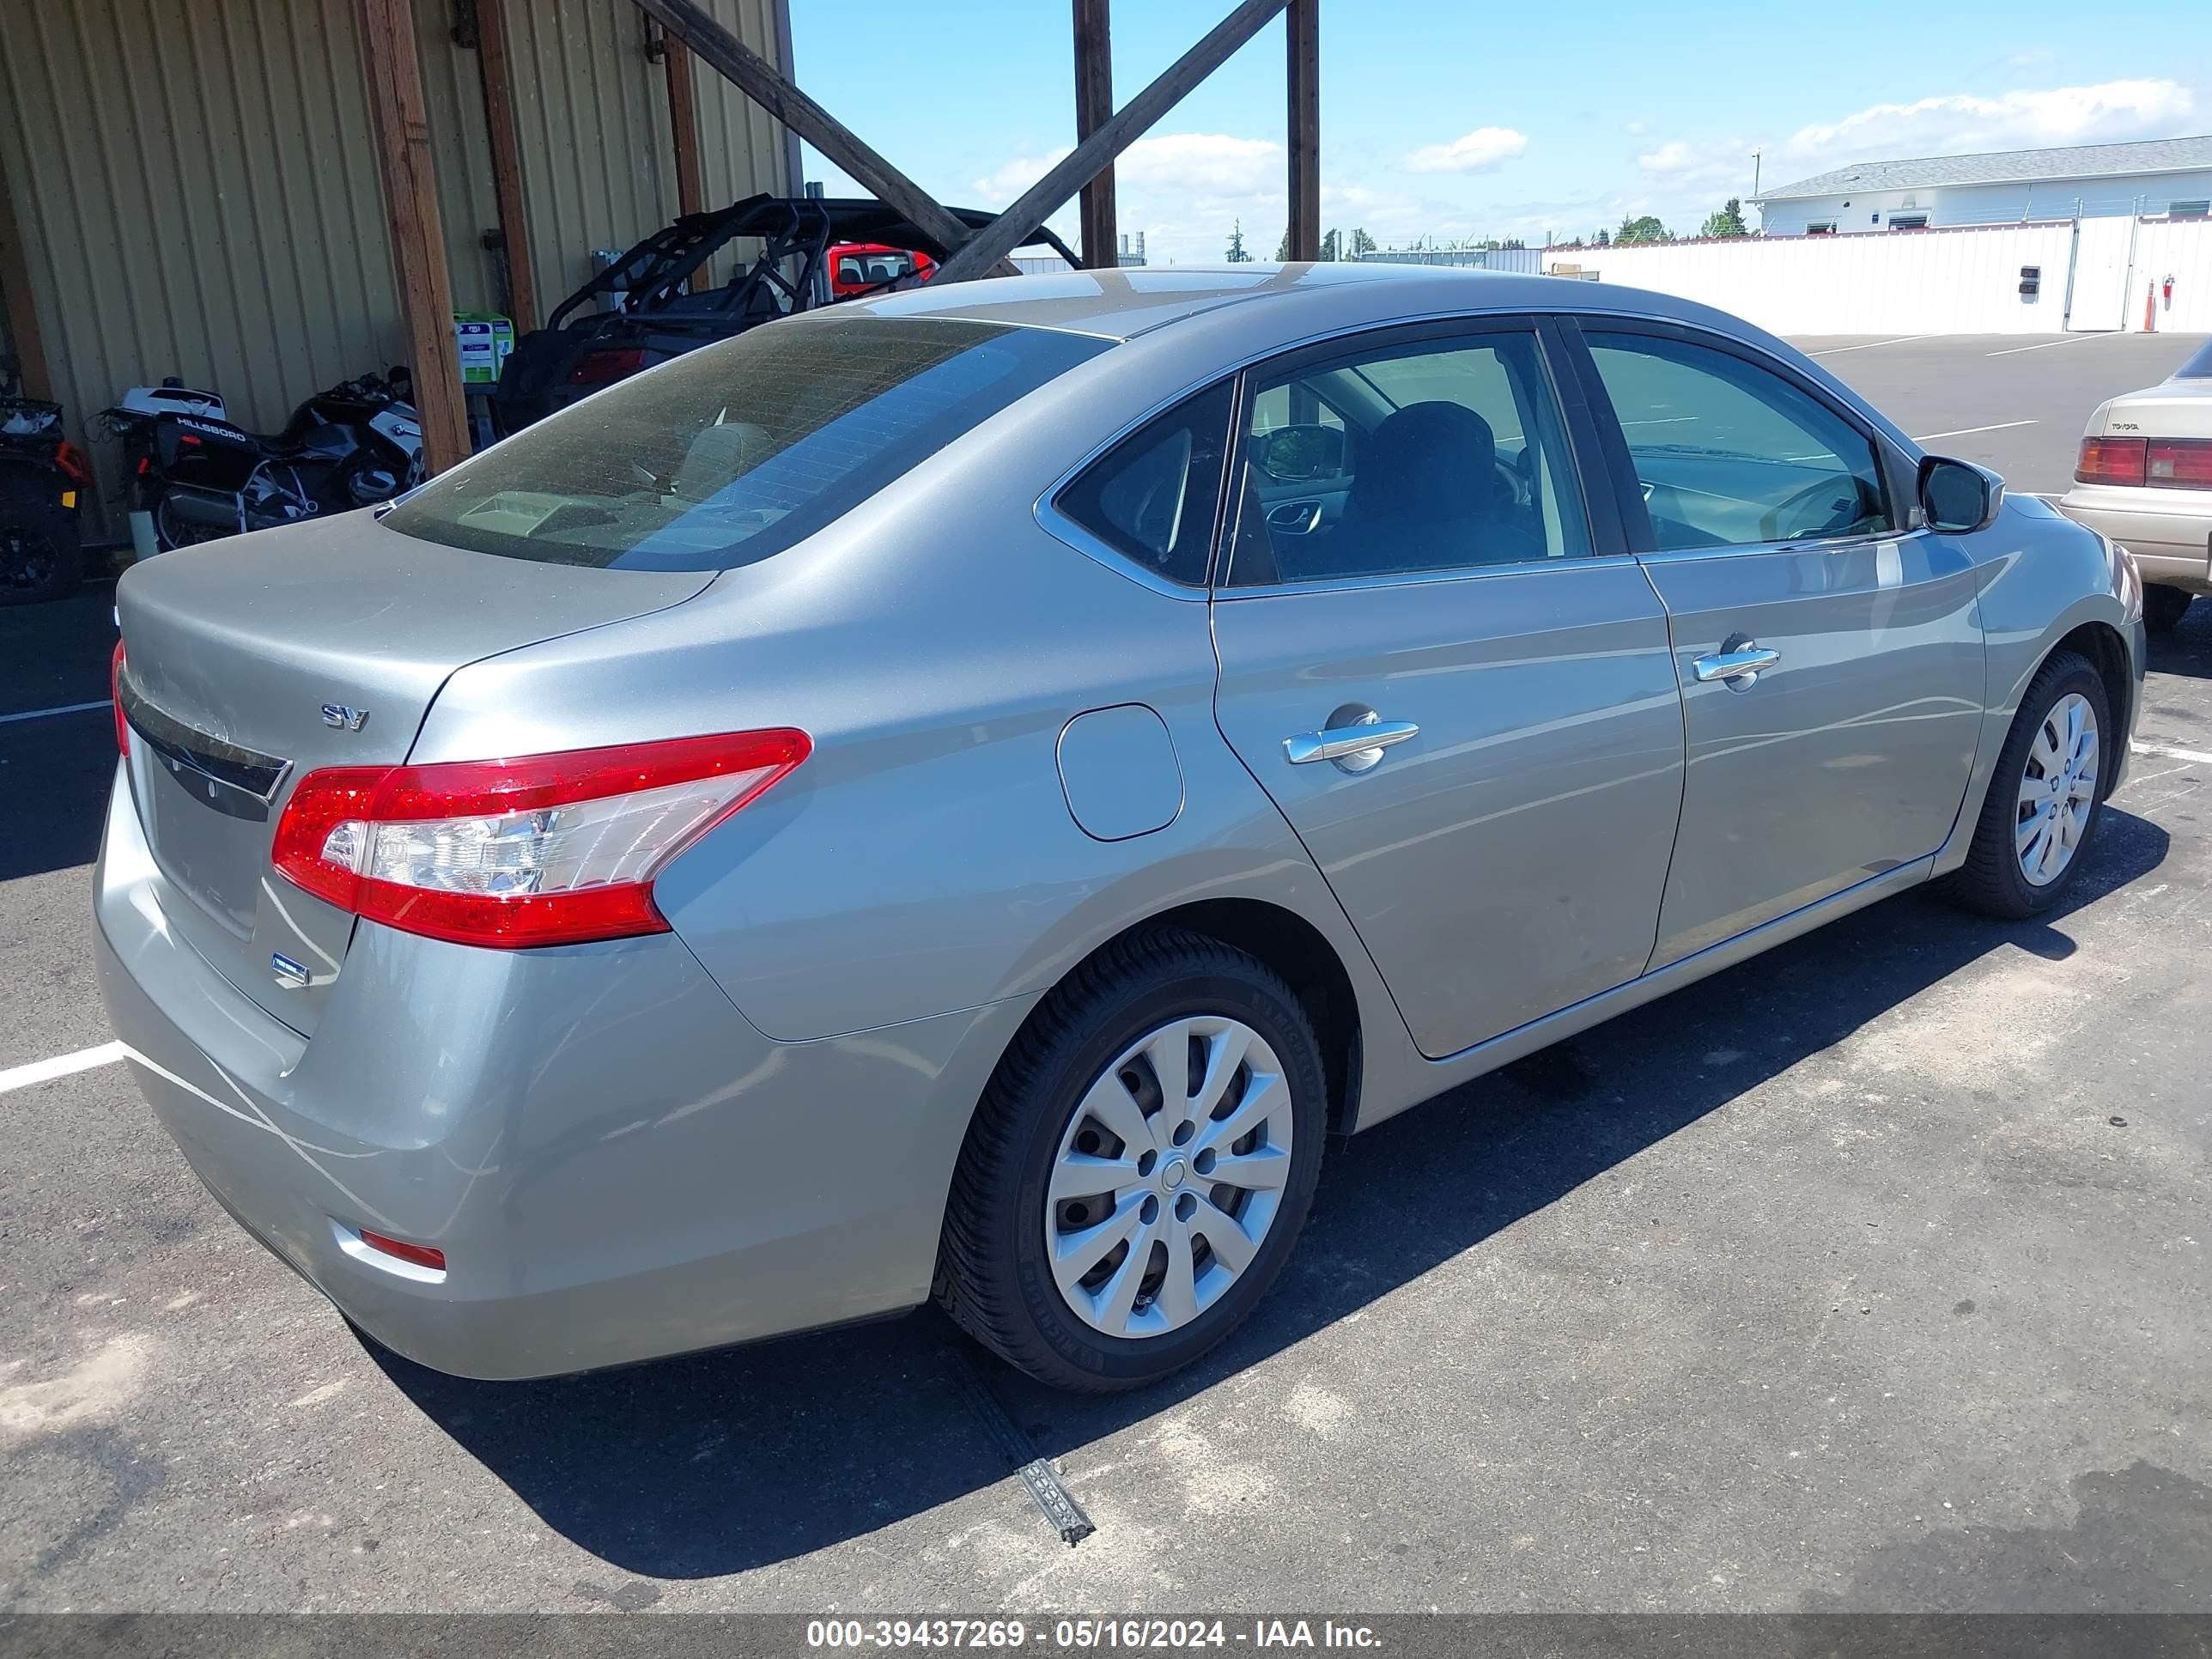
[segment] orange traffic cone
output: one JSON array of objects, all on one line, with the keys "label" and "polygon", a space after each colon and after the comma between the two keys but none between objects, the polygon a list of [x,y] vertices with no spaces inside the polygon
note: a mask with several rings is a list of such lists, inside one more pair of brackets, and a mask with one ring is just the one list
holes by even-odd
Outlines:
[{"label": "orange traffic cone", "polygon": [[2143,331],[2148,333],[2155,331],[2155,313],[2156,284],[2153,283],[2147,289],[2146,308]]}]

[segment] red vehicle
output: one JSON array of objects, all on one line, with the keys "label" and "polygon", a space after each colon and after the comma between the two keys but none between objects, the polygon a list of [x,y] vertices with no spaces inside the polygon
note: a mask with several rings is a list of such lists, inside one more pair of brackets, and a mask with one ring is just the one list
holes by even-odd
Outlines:
[{"label": "red vehicle", "polygon": [[829,249],[830,284],[834,297],[842,300],[896,286],[914,286],[928,281],[937,269],[937,261],[926,252],[877,243],[842,243]]}]

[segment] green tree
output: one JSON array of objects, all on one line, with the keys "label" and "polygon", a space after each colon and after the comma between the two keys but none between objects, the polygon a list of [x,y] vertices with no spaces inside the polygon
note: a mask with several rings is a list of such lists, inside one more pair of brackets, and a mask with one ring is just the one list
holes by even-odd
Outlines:
[{"label": "green tree", "polygon": [[1319,258],[1325,262],[1339,261],[1343,256],[1341,233],[1332,228],[1322,239]]},{"label": "green tree", "polygon": [[1741,214],[1740,198],[1729,198],[1722,210],[1709,216],[1703,223],[1699,234],[1708,238],[1732,238],[1747,236],[1749,233]]},{"label": "green tree", "polygon": [[1287,225],[1279,242],[1278,247],[1273,257],[1276,261],[1282,262],[1290,260],[1291,256],[1291,232]]},{"label": "green tree", "polygon": [[1231,234],[1224,255],[1225,261],[1229,263],[1240,263],[1251,262],[1251,255],[1246,251],[1241,231],[1241,218],[1234,222]]},{"label": "green tree", "polygon": [[1614,239],[1620,244],[1652,243],[1668,241],[1674,239],[1657,216],[1644,215],[1634,216],[1626,216]]},{"label": "green tree", "polygon": [[1610,231],[1601,227],[1596,230],[1591,240],[1591,245],[1601,248],[1609,246],[1612,240]]},{"label": "green tree", "polygon": [[1376,242],[1364,228],[1355,228],[1352,234],[1350,247],[1352,254],[1356,255],[1376,251],[1377,247]]}]

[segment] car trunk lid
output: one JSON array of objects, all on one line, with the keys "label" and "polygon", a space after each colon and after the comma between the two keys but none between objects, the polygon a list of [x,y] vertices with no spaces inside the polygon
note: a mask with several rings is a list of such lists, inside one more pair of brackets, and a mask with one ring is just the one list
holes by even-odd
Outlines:
[{"label": "car trunk lid", "polygon": [[131,570],[118,586],[118,616],[127,654],[122,690],[133,729],[129,770],[135,804],[163,883],[167,921],[219,973],[270,1013],[307,1036],[339,976],[355,921],[275,874],[270,858],[276,823],[300,778],[319,767],[395,764],[404,760],[436,692],[455,669],[492,655],[677,605],[702,591],[714,573],[617,570],[507,559],[416,539],[386,529],[365,512],[162,555]]}]

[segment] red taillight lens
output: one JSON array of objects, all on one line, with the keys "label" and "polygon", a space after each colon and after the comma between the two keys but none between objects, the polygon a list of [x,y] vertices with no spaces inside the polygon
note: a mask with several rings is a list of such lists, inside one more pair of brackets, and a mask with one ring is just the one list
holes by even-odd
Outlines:
[{"label": "red taillight lens", "polygon": [[594,385],[611,383],[637,373],[647,366],[649,354],[641,348],[598,349],[586,354],[569,374],[568,382],[572,385]]},{"label": "red taillight lens", "polygon": [[2147,441],[2141,439],[2087,437],[2081,440],[2075,475],[2078,482],[2141,485],[2145,482]]},{"label": "red taillight lens", "polygon": [[277,871],[307,891],[359,915],[404,931],[465,944],[514,948],[623,937],[668,930],[652,897],[652,878],[678,852],[794,770],[811,751],[805,732],[775,729],[494,761],[385,768],[329,768],[308,774],[295,790],[277,825],[271,857]]},{"label": "red taillight lens", "polygon": [[111,665],[111,698],[116,741],[119,753],[127,757],[130,751],[129,726],[122,702],[120,688],[125,659],[125,646],[119,639],[112,651]]},{"label": "red taillight lens", "polygon": [[92,481],[92,474],[82,452],[73,444],[65,440],[58,443],[54,459],[57,468],[80,485],[89,485]]},{"label": "red taillight lens", "polygon": [[2153,440],[2147,441],[2145,483],[2154,485],[2194,488],[2212,488],[2212,440]]},{"label": "red taillight lens", "polygon": [[375,1250],[415,1265],[442,1272],[447,1268],[446,1258],[441,1249],[404,1242],[362,1228],[357,1234],[362,1243]]}]

